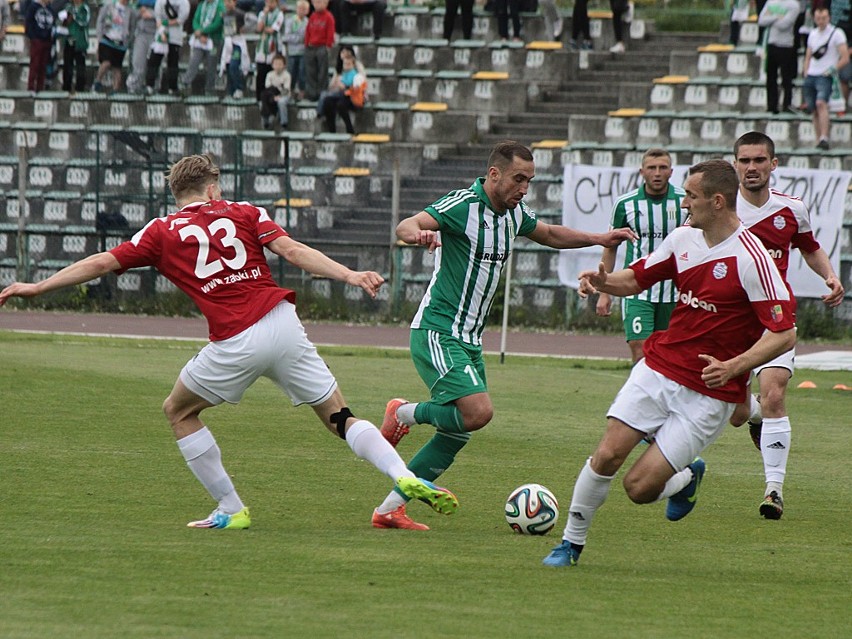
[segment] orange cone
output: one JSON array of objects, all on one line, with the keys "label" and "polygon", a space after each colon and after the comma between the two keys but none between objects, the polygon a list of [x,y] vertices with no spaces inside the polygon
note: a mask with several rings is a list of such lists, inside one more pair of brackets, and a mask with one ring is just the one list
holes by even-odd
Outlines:
[{"label": "orange cone", "polygon": [[816,384],[811,381],[806,380],[806,381],[801,382],[797,387],[799,389],[813,389],[817,388]]},{"label": "orange cone", "polygon": [[833,390],[835,390],[852,391],[852,387],[847,386],[843,384],[838,384],[833,387]]}]

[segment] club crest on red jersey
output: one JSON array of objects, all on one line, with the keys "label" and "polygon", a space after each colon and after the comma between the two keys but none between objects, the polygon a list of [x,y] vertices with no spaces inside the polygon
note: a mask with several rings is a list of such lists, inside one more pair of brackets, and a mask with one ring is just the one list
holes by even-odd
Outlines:
[{"label": "club crest on red jersey", "polygon": [[726,277],[728,270],[727,264],[723,262],[717,262],[713,268],[712,273],[715,279],[720,280]]},{"label": "club crest on red jersey", "polygon": [[783,311],[781,305],[774,305],[771,309],[771,316],[772,320],[776,323],[780,323],[783,319]]},{"label": "club crest on red jersey", "polygon": [[778,215],[773,218],[773,224],[776,229],[780,230],[784,229],[786,225],[786,221],[783,216]]}]

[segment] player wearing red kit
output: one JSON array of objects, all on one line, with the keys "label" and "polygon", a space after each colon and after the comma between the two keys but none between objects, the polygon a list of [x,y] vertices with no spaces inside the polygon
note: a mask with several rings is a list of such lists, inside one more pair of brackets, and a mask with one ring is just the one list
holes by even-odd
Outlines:
[{"label": "player wearing red kit", "polygon": [[355,417],[348,408],[335,379],[307,336],[294,308],[295,292],[278,287],[272,278],[263,251],[267,249],[308,272],[360,287],[374,298],[384,279],[373,271],[355,272],[292,238],[259,207],[222,200],[218,168],[208,156],[199,155],[182,158],[169,169],[168,182],[180,210],[165,217],[151,221],[130,240],[111,250],[88,257],[35,284],[15,283],[0,291],[0,307],[12,296],[30,297],[136,267],[153,266],[193,299],[207,319],[211,341],[185,365],[163,406],[186,464],[216,502],[216,508],[207,518],[187,524],[192,528],[244,529],[250,527],[250,514],[224,468],[219,447],[199,415],[204,409],[224,402],[237,403],[247,388],[260,376],[271,378],[296,405],[309,404],[326,427],[346,441],[354,453],[394,480],[397,488],[409,497],[426,501],[435,511],[450,515],[458,505],[453,493],[416,477],[372,423]]},{"label": "player wearing red kit", "polygon": [[[778,165],[773,140],[761,132],[752,131],[741,136],[734,145],[735,165],[740,183],[737,202],[737,212],[744,225],[760,239],[772,257],[792,296],[792,291],[786,278],[792,249],[798,249],[807,265],[824,280],[830,292],[821,297],[827,306],[834,307],[843,301],[844,289],[831,264],[828,256],[814,237],[807,208],[802,201],[769,188],[770,175]],[[782,491],[791,441],[791,427],[785,404],[786,388],[794,370],[795,349],[792,349],[753,371],[759,383],[759,396],[747,396],[747,401],[738,407],[731,419],[733,425],[740,426],[748,419],[753,442],[762,454],[766,482],[764,496],[758,510],[764,518],[776,520],[782,517],[784,504]]]},{"label": "player wearing red kit", "polygon": [[562,541],[542,562],[550,567],[567,567],[577,565],[593,517],[606,498],[613,478],[632,450],[644,439],[652,441],[626,474],[623,481],[628,497],[636,503],[649,503],[668,498],[666,517],[675,522],[692,511],[706,466],[698,454],[719,436],[733,413],[736,403],[744,400],[749,371],[794,345],[791,297],[765,248],[739,223],[735,207],[738,182],[733,166],[722,160],[711,160],[691,167],[684,188],[686,195],[681,205],[689,211],[689,225],[673,230],[653,253],[623,270],[608,274],[602,261],[598,270],[580,273],[580,295],[601,291],[620,296],[635,294],[661,280],[673,279],[679,295],[667,330],[654,332],[645,342],[644,358],[634,365],[629,377],[609,409],[606,433],[576,480]]}]

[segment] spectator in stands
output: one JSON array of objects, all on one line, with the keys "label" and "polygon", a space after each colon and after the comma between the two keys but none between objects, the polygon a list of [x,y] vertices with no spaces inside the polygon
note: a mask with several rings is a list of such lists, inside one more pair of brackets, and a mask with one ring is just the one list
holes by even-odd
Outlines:
[{"label": "spectator in stands", "polygon": [[318,100],[321,91],[327,86],[328,78],[328,57],[330,48],[334,45],[335,37],[335,20],[328,8],[328,0],[313,0],[314,11],[310,14],[305,34],[305,51],[306,99],[313,101]]},{"label": "spectator in stands", "polygon": [[[847,41],[847,48],[852,42],[852,0],[833,0],[830,4],[830,10],[836,24],[839,29],[843,30]],[[852,62],[838,69],[838,73],[842,95],[844,110],[848,111],[849,103],[849,86],[852,81]]]},{"label": "spectator in stands", "polygon": [[450,41],[453,32],[457,13],[460,8],[461,14],[461,22],[463,38],[469,41],[472,37],[473,25],[473,14],[474,0],[446,0],[446,5],[443,24],[443,38]]},{"label": "spectator in stands", "polygon": [[572,13],[572,34],[570,44],[571,48],[575,50],[592,50],[593,46],[590,31],[590,23],[588,15],[588,0],[575,0]]},{"label": "spectator in stands", "polygon": [[275,115],[277,115],[279,124],[283,128],[288,127],[288,108],[291,92],[291,78],[286,66],[286,59],[284,55],[278,53],[273,56],[270,72],[265,77],[265,87],[261,95],[261,114],[263,121],[263,128],[272,130]]},{"label": "spectator in stands", "polygon": [[325,118],[325,127],[328,132],[336,133],[336,119],[339,115],[344,123],[347,133],[354,134],[354,130],[349,111],[361,110],[366,102],[367,79],[363,65],[358,61],[353,48],[349,46],[342,46],[339,52],[335,72],[329,84],[328,90],[321,94],[317,107],[317,115]]},{"label": "spectator in stands", "polygon": [[610,0],[610,6],[612,13],[612,23],[616,42],[609,50],[613,53],[625,53],[624,34],[624,26],[632,21],[632,4],[627,0]]},{"label": "spectator in stands", "polygon": [[1,47],[6,34],[8,26],[11,22],[11,12],[8,0],[0,0],[0,45]]},{"label": "spectator in stands", "polygon": [[357,17],[364,13],[371,13],[373,20],[373,37],[378,40],[382,37],[383,27],[383,22],[387,7],[387,0],[342,0],[340,7],[340,15],[341,19],[340,34],[352,34],[353,20],[357,21]]},{"label": "spectator in stands", "polygon": [[766,44],[766,76],[767,110],[772,113],[779,114],[778,75],[780,71],[784,96],[781,108],[785,111],[791,110],[793,82],[797,72],[798,61],[796,53],[794,28],[799,12],[799,0],[768,0],[758,18],[758,24],[769,29]]},{"label": "spectator in stands", "polygon": [[50,6],[50,0],[33,0],[27,8],[25,16],[25,34],[30,43],[30,57],[27,88],[32,92],[38,92],[44,89],[47,76],[47,69],[50,59],[51,48],[53,44],[53,32],[55,20],[55,16]]},{"label": "spectator in stands", "polygon": [[[86,90],[86,55],[88,47],[88,28],[91,18],[91,12],[86,0],[72,0],[59,14],[60,23],[66,32],[64,36],[63,65],[63,80],[62,87],[64,91],[73,91],[82,92]],[[76,71],[76,84],[74,81]]]},{"label": "spectator in stands", "polygon": [[129,5],[129,0],[107,0],[102,6],[98,15],[96,29],[98,44],[98,57],[99,67],[96,74],[94,85],[95,92],[104,90],[103,80],[107,73],[111,74],[111,89],[107,89],[108,93],[117,92],[121,87],[123,62],[129,43],[133,10]]},{"label": "spectator in stands", "polygon": [[220,75],[225,74],[227,79],[226,86],[226,94],[231,97],[239,99],[244,96],[245,78],[249,73],[251,65],[245,33],[245,12],[237,6],[236,0],[224,0],[225,12],[223,18],[223,46],[220,61]]},{"label": "spectator in stands", "polygon": [[[767,1],[768,0],[754,0],[755,10],[756,14],[760,15]],[[758,32],[758,38],[757,42],[761,44],[764,40],[764,35],[765,27],[759,27]],[[815,4],[823,0],[813,0]]]},{"label": "spectator in stands", "polygon": [[271,70],[271,61],[279,50],[279,40],[285,17],[284,13],[279,7],[278,0],[266,0],[263,10],[259,13],[256,30],[260,35],[256,48],[255,63],[256,62],[255,95],[256,100],[260,105],[262,93],[265,87],[266,74]]},{"label": "spectator in stands", "polygon": [[306,0],[297,0],[295,12],[287,15],[285,21],[282,39],[286,48],[288,68],[292,83],[290,91],[300,99],[304,97],[306,87],[305,66],[305,34],[308,22],[308,15],[310,11],[310,3]]},{"label": "spectator in stands", "polygon": [[150,94],[154,92],[158,74],[164,57],[166,58],[166,68],[163,74],[163,81],[161,86],[170,93],[178,93],[178,68],[180,53],[184,38],[184,26],[189,16],[191,8],[189,0],[156,0],[154,13],[158,26],[151,48],[146,71],[146,91]]},{"label": "spectator in stands", "polygon": [[828,105],[835,72],[849,63],[849,56],[845,33],[830,23],[831,15],[826,7],[818,7],[813,13],[815,27],[808,36],[803,71],[805,77],[802,91],[806,102],[808,111],[812,114],[814,129],[818,140],[817,147],[823,150],[830,149],[829,133],[830,129],[830,117]]},{"label": "spectator in stands", "polygon": [[794,28],[794,45],[797,57],[804,44],[807,36],[805,25],[808,18],[808,14],[810,7],[810,0],[798,0],[799,4],[799,13]]},{"label": "spectator in stands", "polygon": [[126,84],[128,91],[132,93],[144,93],[146,71],[149,52],[157,30],[157,21],[155,17],[155,0],[138,0],[136,4],[136,16],[131,48],[130,71]]},{"label": "spectator in stands", "polygon": [[243,11],[247,14],[258,14],[263,8],[265,3],[264,0],[237,0],[237,7]]},{"label": "spectator in stands", "polygon": [[494,6],[497,19],[498,35],[503,42],[507,41],[509,37],[509,17],[511,16],[513,35],[512,40],[516,42],[521,42],[521,36],[520,5],[520,0],[494,0]]},{"label": "spectator in stands", "polygon": [[200,0],[194,13],[192,27],[193,33],[189,40],[190,54],[187,69],[181,81],[184,89],[189,91],[193,82],[198,73],[200,65],[204,64],[205,72],[204,94],[212,94],[215,87],[216,71],[223,41],[223,18],[225,9],[223,0]]},{"label": "spectator in stands", "polygon": [[556,0],[539,0],[539,6],[545,21],[547,35],[552,36],[554,41],[560,41],[563,30],[563,20],[561,17],[556,5]]},{"label": "spectator in stands", "polygon": [[731,11],[729,31],[729,43],[734,46],[738,47],[742,23],[748,20],[751,6],[755,0],[732,0],[731,5]]}]

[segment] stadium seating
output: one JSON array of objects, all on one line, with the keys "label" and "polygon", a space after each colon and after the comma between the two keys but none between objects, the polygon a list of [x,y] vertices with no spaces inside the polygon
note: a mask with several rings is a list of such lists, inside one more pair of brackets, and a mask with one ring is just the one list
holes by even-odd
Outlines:
[{"label": "stadium seating", "polygon": [[[638,19],[631,24],[627,56],[615,56],[607,51],[613,40],[609,11],[590,11],[595,51],[572,52],[568,47],[569,19],[561,42],[552,42],[540,14],[523,15],[524,43],[498,42],[495,17],[476,9],[472,40],[462,40],[458,22],[451,43],[442,39],[443,7],[389,6],[382,40],[373,41],[370,16],[364,14],[341,43],[354,44],[368,72],[370,103],[352,117],[357,135],[325,133],[312,101],[290,103],[290,127],[284,131],[263,130],[250,76],[246,99],[209,97],[45,92],[33,96],[25,91],[28,61],[23,37],[14,33],[5,39],[0,57],[0,195],[6,214],[0,217],[0,284],[14,271],[14,231],[4,230],[17,224],[18,146],[25,145],[29,154],[25,176],[30,224],[33,265],[41,274],[95,249],[103,239],[93,230],[98,212],[119,212],[133,229],[173,206],[162,175],[169,163],[187,153],[210,152],[222,162],[222,186],[229,196],[265,205],[294,234],[352,266],[388,272],[387,251],[393,168],[398,167],[403,179],[399,214],[408,215],[481,172],[487,150],[498,138],[512,137],[532,146],[538,172],[526,199],[541,219],[561,220],[563,167],[570,162],[635,167],[647,146],[666,145],[681,165],[729,153],[734,137],[751,128],[766,130],[777,142],[781,162],[805,168],[852,168],[852,118],[833,117],[831,152],[816,152],[810,118],[802,114],[767,115],[759,60],[755,55],[757,25],[744,23],[739,48],[715,44],[713,39],[654,33],[653,25]],[[518,245],[513,301],[542,311],[565,301],[556,275],[556,253],[523,242]],[[417,302],[428,281],[432,257],[417,249],[401,249],[404,299]],[[173,290],[146,271],[123,278],[122,291]],[[331,283],[317,279],[310,286],[320,294],[339,294]],[[186,66],[189,50],[183,47],[180,64]],[[793,102],[801,99],[797,82]],[[248,36],[252,51],[258,37]]]}]

